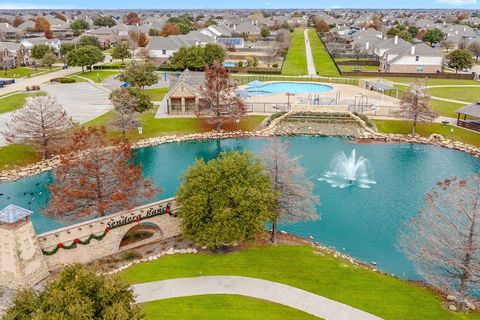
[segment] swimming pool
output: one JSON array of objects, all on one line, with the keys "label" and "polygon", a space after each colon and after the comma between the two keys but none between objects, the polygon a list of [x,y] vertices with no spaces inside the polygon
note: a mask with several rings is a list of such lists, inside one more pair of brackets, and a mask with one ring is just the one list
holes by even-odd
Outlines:
[{"label": "swimming pool", "polygon": [[231,61],[228,61],[223,63],[224,67],[235,67],[236,65],[236,63]]},{"label": "swimming pool", "polygon": [[332,87],[327,85],[315,83],[288,82],[287,82],[276,82],[272,83],[268,83],[260,86],[254,87],[248,87],[246,90],[252,95],[257,96],[274,94],[279,93],[292,93],[296,94],[311,93],[321,93],[326,92],[332,90]]}]

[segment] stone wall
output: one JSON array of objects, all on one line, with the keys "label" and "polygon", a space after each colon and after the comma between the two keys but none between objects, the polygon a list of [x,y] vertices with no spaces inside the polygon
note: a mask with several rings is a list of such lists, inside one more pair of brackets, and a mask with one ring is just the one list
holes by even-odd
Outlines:
[{"label": "stone wall", "polygon": [[[176,211],[176,205],[174,199],[173,198],[139,207],[129,211],[126,211],[104,217],[91,220],[38,235],[40,248],[47,252],[51,252],[61,244],[62,248],[60,248],[53,254],[44,256],[49,270],[57,269],[67,264],[74,263],[87,263],[97,259],[111,255],[120,251],[120,243],[125,234],[133,227],[141,222],[147,222],[152,223],[159,227],[160,231],[153,237],[128,245],[128,249],[156,241],[173,237],[180,234],[179,222],[177,218],[169,214],[150,215],[165,209],[168,203],[172,213]],[[102,235],[107,231],[106,235],[100,240],[91,239],[90,243],[84,245],[79,241],[84,241],[89,238],[91,234],[98,236]],[[80,242],[73,249],[66,249],[65,247],[70,245],[76,241]]]}]

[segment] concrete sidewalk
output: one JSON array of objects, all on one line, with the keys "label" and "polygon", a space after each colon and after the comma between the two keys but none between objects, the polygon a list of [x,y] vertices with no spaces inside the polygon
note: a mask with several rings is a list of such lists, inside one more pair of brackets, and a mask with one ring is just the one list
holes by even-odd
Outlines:
[{"label": "concrete sidewalk", "polygon": [[270,281],[253,278],[236,276],[204,276],[206,277],[188,278],[183,278],[138,284],[131,286],[136,295],[136,302],[141,303],[163,299],[212,294],[229,294],[246,296],[269,301],[291,307],[321,318],[328,320],[381,320],[381,318],[349,306],[312,293],[286,285]]},{"label": "concrete sidewalk", "polygon": [[5,86],[5,87],[0,89],[0,96],[10,93],[18,91],[23,91],[27,86],[40,85],[49,81],[54,78],[66,77],[73,74],[81,71],[81,67],[69,67],[69,68],[34,76],[17,79],[15,83],[10,85]]},{"label": "concrete sidewalk", "polygon": [[304,32],[305,46],[306,52],[307,68],[309,77],[310,76],[315,76],[317,75],[315,66],[312,52],[309,38],[308,33],[308,29],[305,29]]}]

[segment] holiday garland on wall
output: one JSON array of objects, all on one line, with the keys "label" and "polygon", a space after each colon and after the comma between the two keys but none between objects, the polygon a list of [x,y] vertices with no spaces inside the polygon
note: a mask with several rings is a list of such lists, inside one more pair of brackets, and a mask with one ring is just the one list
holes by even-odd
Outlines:
[{"label": "holiday garland on wall", "polygon": [[59,249],[71,250],[72,249],[77,248],[78,245],[87,245],[93,240],[101,241],[109,232],[112,229],[127,225],[133,223],[138,223],[143,220],[151,218],[157,216],[167,214],[176,218],[176,214],[170,210],[170,204],[163,208],[162,208],[153,214],[148,214],[145,216],[137,217],[131,220],[128,220],[124,223],[116,224],[110,227],[105,228],[102,234],[98,235],[90,234],[88,238],[84,240],[78,238],[73,240],[70,244],[58,243],[56,247],[52,250],[48,250],[42,249],[43,254],[48,256],[53,255],[59,251]]}]

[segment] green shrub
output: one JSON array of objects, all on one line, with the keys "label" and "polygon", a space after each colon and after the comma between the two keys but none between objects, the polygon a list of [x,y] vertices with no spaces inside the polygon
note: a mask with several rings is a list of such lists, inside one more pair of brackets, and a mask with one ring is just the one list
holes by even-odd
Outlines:
[{"label": "green shrub", "polygon": [[359,112],[354,112],[352,113],[361,119],[365,122],[367,126],[373,129],[377,130],[375,123],[369,118],[364,114],[358,113]]},{"label": "green shrub", "polygon": [[123,259],[121,260],[126,260],[128,261],[137,259],[141,259],[143,257],[140,254],[134,251],[127,251],[123,253],[121,257]]},{"label": "green shrub", "polygon": [[50,80],[52,81],[50,82],[55,82],[64,84],[69,83],[74,83],[77,81],[73,78],[55,78]]}]

